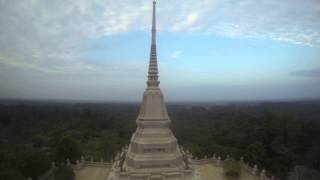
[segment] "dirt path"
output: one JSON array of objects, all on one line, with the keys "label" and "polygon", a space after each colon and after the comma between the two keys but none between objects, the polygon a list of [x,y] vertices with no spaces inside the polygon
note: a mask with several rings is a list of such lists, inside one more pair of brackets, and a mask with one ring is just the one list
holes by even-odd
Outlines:
[{"label": "dirt path", "polygon": [[75,172],[76,176],[76,180],[106,180],[109,174],[110,170],[110,168],[108,167],[86,166],[80,170],[76,170]]}]

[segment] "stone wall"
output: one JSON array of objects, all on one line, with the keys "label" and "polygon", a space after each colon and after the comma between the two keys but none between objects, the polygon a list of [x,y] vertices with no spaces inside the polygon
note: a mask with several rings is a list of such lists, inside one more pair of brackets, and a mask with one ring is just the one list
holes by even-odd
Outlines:
[{"label": "stone wall", "polygon": [[[206,157],[202,159],[194,159],[191,155],[192,160],[192,164],[213,164],[217,166],[223,166],[224,163],[228,161],[234,161],[240,164],[241,168],[246,171],[253,175],[257,176],[259,180],[277,180],[272,176],[267,176],[266,171],[266,170],[261,168],[259,169],[257,165],[251,166],[248,162],[244,162],[243,158],[240,158],[240,160],[236,160],[228,156],[224,159],[223,159],[219,156],[214,155],[210,158]],[[81,159],[77,160],[75,164],[72,164],[68,158],[63,165],[71,166],[74,170],[80,170],[84,167],[88,166],[105,167],[112,168],[113,162],[106,162],[101,159],[100,161],[96,161],[95,162],[93,158],[87,158],[81,157]],[[45,173],[41,176],[36,179],[39,180],[49,180],[53,179],[53,175],[56,169],[57,169],[55,164],[56,163],[52,162],[51,168]],[[33,180],[29,176],[28,180]]]}]

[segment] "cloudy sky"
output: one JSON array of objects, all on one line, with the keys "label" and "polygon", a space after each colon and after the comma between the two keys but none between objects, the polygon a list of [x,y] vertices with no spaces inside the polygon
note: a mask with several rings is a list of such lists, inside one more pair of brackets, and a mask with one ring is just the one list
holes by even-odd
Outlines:
[{"label": "cloudy sky", "polygon": [[[263,100],[320,98],[320,0],[314,0],[165,0],[158,0],[158,51],[161,87],[168,101],[208,100]],[[0,98],[31,99],[66,99],[114,101],[140,101],[145,85],[150,42],[151,15],[152,5],[151,0],[12,0],[0,0]]]}]

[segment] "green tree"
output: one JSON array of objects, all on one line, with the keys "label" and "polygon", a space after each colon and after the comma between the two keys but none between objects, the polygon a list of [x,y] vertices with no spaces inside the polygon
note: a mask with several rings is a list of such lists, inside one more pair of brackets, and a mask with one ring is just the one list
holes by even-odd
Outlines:
[{"label": "green tree", "polygon": [[27,154],[23,161],[23,163],[20,168],[20,169],[22,173],[25,177],[30,177],[35,178],[44,174],[50,167],[50,162],[47,157],[43,153],[37,152],[32,152],[34,153]]},{"label": "green tree", "polygon": [[260,142],[255,142],[251,144],[245,149],[245,157],[249,162],[261,164],[263,162],[265,153],[265,149],[264,145]]},{"label": "green tree", "polygon": [[60,162],[65,162],[67,158],[68,159],[72,162],[74,163],[77,159],[79,159],[81,155],[81,151],[79,146],[79,142],[76,140],[68,136],[63,136],[58,143],[55,149],[54,156],[55,161]]},{"label": "green tree", "polygon": [[304,160],[306,165],[307,165],[312,168],[316,168],[314,169],[320,170],[320,144],[318,143],[319,141],[318,142],[314,142],[308,149],[305,155],[305,159]]},{"label": "green tree", "polygon": [[109,160],[115,158],[116,155],[124,144],[124,140],[121,139],[116,132],[111,132],[107,137],[102,139],[103,142],[101,142],[100,146],[103,152],[102,151],[104,158]]},{"label": "green tree", "polygon": [[75,176],[75,173],[73,171],[71,167],[67,166],[61,166],[55,171],[54,175],[54,179],[57,180],[74,180]]},{"label": "green tree", "polygon": [[291,149],[285,146],[283,137],[277,137],[272,141],[271,146],[273,156],[271,157],[270,155],[269,160],[271,160],[271,169],[276,175],[282,179],[287,179],[288,172],[292,170],[294,163],[294,154]]},{"label": "green tree", "polygon": [[21,172],[16,169],[11,168],[7,168],[3,169],[1,167],[0,172],[0,179],[3,180],[26,180],[26,179],[21,173]]}]

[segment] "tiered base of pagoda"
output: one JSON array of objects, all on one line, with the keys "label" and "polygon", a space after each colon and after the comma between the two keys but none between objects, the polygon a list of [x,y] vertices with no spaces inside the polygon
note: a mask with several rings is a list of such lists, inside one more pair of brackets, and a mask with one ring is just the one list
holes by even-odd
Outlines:
[{"label": "tiered base of pagoda", "polygon": [[153,169],[152,168],[148,169],[143,169],[131,170],[121,171],[120,168],[116,168],[116,162],[109,175],[108,180],[202,180],[200,176],[196,171],[194,168],[186,169],[171,169],[173,168],[168,169],[164,168],[163,169],[159,168]]}]

